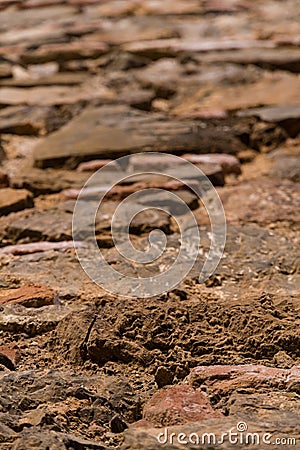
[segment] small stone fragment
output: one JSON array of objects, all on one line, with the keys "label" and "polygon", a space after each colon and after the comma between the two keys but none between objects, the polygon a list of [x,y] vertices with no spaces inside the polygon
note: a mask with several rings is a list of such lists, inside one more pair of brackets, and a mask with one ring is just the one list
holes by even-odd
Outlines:
[{"label": "small stone fragment", "polygon": [[122,419],[119,415],[116,415],[111,419],[110,424],[110,428],[113,433],[121,433],[127,428],[128,428],[127,424]]},{"label": "small stone fragment", "polygon": [[214,410],[210,404],[207,398],[202,392],[196,391],[188,385],[180,385],[179,386],[175,386],[160,391],[156,394],[145,404],[143,412],[143,418],[159,427],[186,423],[222,417],[221,413]]},{"label": "small stone fragment", "polygon": [[5,215],[18,211],[22,210],[26,208],[31,208],[34,206],[32,194],[28,191],[24,189],[18,189],[4,188],[0,190],[0,215]]},{"label": "small stone fragment", "polygon": [[222,154],[186,154],[182,156],[188,161],[198,165],[199,164],[201,169],[201,164],[220,164],[223,170],[226,175],[230,174],[241,175],[241,166],[239,161],[236,157],[232,155]]},{"label": "small stone fragment", "polygon": [[155,380],[159,388],[161,388],[172,383],[174,376],[174,375],[171,370],[163,366],[159,366],[155,374]]},{"label": "small stone fragment", "polygon": [[0,254],[24,255],[33,253],[51,251],[49,250],[63,251],[75,248],[75,247],[83,244],[79,242],[69,241],[61,241],[59,242],[38,242],[25,244],[13,245],[4,247],[0,249]]},{"label": "small stone fragment", "polygon": [[14,344],[12,345],[4,345],[0,346],[0,364],[1,364],[7,367],[7,368],[11,370],[15,370],[17,364],[20,357],[20,353],[18,347]]},{"label": "small stone fragment", "polygon": [[92,171],[93,172],[98,170],[110,163],[110,167],[111,167],[117,171],[118,167],[117,163],[115,163],[110,159],[106,159],[108,160],[102,159],[104,160],[94,160],[86,162],[81,163],[77,168],[77,171],[82,172],[88,171]]}]

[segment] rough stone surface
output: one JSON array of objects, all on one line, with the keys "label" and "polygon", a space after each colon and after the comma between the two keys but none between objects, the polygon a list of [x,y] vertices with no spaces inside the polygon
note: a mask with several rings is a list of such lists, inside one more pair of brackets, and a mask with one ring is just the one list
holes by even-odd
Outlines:
[{"label": "rough stone surface", "polygon": [[[300,386],[299,317],[300,308],[299,209],[299,139],[300,4],[291,0],[163,0],[0,0],[0,269],[0,450],[134,450],[215,448],[299,448],[300,436]],[[111,294],[93,282],[79,264],[77,253],[90,258],[90,247],[82,241],[72,241],[72,216],[79,192],[90,177],[101,168],[102,182],[94,181],[84,193],[88,209],[116,178],[122,179],[105,198],[95,216],[95,238],[102,255],[114,270],[134,278],[153,277],[171,268],[183,244],[180,227],[190,224],[185,210],[174,198],[175,194],[188,206],[199,228],[200,244],[196,264],[186,276],[182,263],[178,266],[185,278],[171,290],[155,297],[133,299]],[[206,283],[199,283],[199,274],[214,238],[204,202],[192,190],[199,189],[204,177],[182,169],[172,155],[188,159],[208,177],[222,201],[227,221],[226,246],[219,265]],[[116,224],[117,234],[129,224],[129,240],[137,251],[147,252],[154,231],[165,235],[166,247],[158,259],[145,265],[124,257],[115,246],[111,225],[117,206],[125,199],[128,205]],[[241,427],[260,436],[260,443],[214,443],[213,436],[236,431]],[[148,188],[163,189],[159,204]],[[130,157],[127,165],[114,161],[125,154]],[[130,283],[124,282],[122,294],[132,294]],[[193,239],[187,245],[193,255],[197,251]],[[271,438],[270,445],[262,442],[265,433]],[[145,208],[128,224],[128,217]]]}]

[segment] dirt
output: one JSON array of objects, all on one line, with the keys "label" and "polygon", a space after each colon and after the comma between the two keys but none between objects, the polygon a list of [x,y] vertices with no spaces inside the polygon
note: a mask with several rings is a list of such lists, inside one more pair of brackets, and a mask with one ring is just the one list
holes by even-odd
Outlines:
[{"label": "dirt", "polygon": [[[299,227],[300,134],[299,63],[300,8],[297,2],[273,0],[251,2],[247,0],[185,1],[0,0],[1,18],[0,75],[0,237],[0,450],[147,449],[221,448],[218,444],[181,443],[178,435],[224,434],[242,423],[253,433],[272,433],[272,443],[261,442],[260,448],[300,448],[300,278]],[[143,189],[155,188],[176,193],[194,214],[201,236],[201,250],[195,267],[174,289],[154,297],[136,299],[113,295],[94,283],[80,266],[72,240],[72,219],[75,202],[85,181],[98,169],[110,163],[99,191],[124,169],[114,159],[129,155],[128,169],[153,168],[161,158],[147,153],[141,161],[136,152],[166,152],[192,162],[206,174],[221,198],[227,221],[227,242],[219,266],[205,283],[199,284],[199,273],[210,246],[211,229],[207,212],[190,188],[165,176],[136,175],[110,190],[96,216],[96,242],[111,266],[125,275],[151,276],[170,265],[177,253],[181,235],[173,215],[184,218],[176,201],[167,212],[156,210],[151,195],[143,201],[150,209],[135,216],[129,229],[131,242],[140,250],[147,248],[149,233],[158,228],[165,233],[169,247],[159,263],[140,268],[116,251],[110,228],[112,217],[121,200]],[[169,156],[161,163],[163,170],[180,170]],[[94,190],[86,191],[87,198],[93,199]],[[136,206],[128,204],[128,215]],[[184,181],[198,182],[186,175]],[[233,448],[227,440],[222,447]],[[248,449],[258,448],[251,442]]]}]

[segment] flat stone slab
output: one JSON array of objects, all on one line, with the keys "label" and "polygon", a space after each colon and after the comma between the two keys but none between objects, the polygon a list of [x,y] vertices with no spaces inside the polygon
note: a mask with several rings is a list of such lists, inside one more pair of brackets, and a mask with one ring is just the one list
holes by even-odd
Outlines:
[{"label": "flat stone slab", "polygon": [[[38,65],[39,69],[23,70],[22,74],[13,78],[6,78],[0,79],[0,86],[15,87],[23,87],[46,86],[75,86],[81,84],[87,80],[87,75],[83,73],[61,72],[55,73],[54,68],[52,73],[48,68],[47,72],[47,64],[43,65]],[[43,74],[43,68],[45,71]]]},{"label": "flat stone slab", "polygon": [[11,87],[0,87],[0,105],[6,106],[13,105],[29,105],[48,106],[70,104],[74,104],[80,101],[89,100],[96,98],[99,100],[113,100],[114,96],[113,92],[104,86],[99,86],[98,89],[94,89],[88,86],[76,87],[70,86],[38,86],[36,87],[25,88]]},{"label": "flat stone slab", "polygon": [[258,390],[268,389],[293,391],[300,381],[300,366],[295,366],[291,369],[281,369],[259,365],[250,365],[217,365],[208,367],[202,366],[193,368],[187,380],[194,388],[207,386],[208,389],[223,395],[231,390],[253,389]]},{"label": "flat stone slab", "polygon": [[200,155],[190,154],[186,154],[182,156],[188,161],[199,166],[201,169],[201,165],[205,167],[205,165],[210,166],[214,166],[219,165],[223,168],[224,174],[230,174],[232,173],[236,175],[241,175],[241,165],[239,161],[236,157],[232,155],[220,154],[206,154]]},{"label": "flat stone slab", "polygon": [[253,48],[273,48],[276,46],[274,42],[269,41],[249,40],[220,40],[184,41],[177,39],[164,39],[160,40],[148,41],[130,43],[123,45],[123,50],[148,57],[176,56],[182,52],[207,52],[216,51],[233,50]]},{"label": "flat stone slab", "polygon": [[60,192],[64,189],[67,189],[71,187],[80,189],[88,179],[89,175],[88,173],[81,173],[69,170],[57,170],[49,169],[43,170],[33,167],[29,167],[28,170],[23,170],[13,175],[9,183],[12,187],[20,189],[20,188],[27,189],[35,195],[51,194]]},{"label": "flat stone slab", "polygon": [[259,50],[252,48],[219,52],[214,51],[201,55],[201,62],[213,63],[228,62],[238,64],[249,65],[253,64],[263,68],[268,68],[272,70],[286,70],[297,73],[299,72],[300,62],[300,52],[299,48],[295,47],[281,46],[283,47],[271,48],[260,48]]},{"label": "flat stone slab", "polygon": [[52,289],[46,286],[33,285],[23,286],[21,288],[13,289],[0,289],[0,305],[11,304],[19,304],[28,307],[39,307],[51,304],[53,304],[54,297],[55,293]]},{"label": "flat stone slab", "polygon": [[238,116],[244,117],[251,116],[256,116],[265,121],[270,122],[274,122],[278,123],[288,119],[300,119],[300,105],[290,104],[292,105],[275,106],[256,108],[238,112]]},{"label": "flat stone slab", "polygon": [[0,215],[6,215],[10,213],[22,210],[27,208],[31,208],[34,206],[33,202],[33,198],[32,194],[28,191],[24,189],[18,189],[4,188],[0,190]]},{"label": "flat stone slab", "polygon": [[248,84],[243,83],[235,85],[229,86],[212,85],[200,88],[196,93],[187,97],[177,106],[173,110],[174,114],[191,114],[200,108],[214,111],[218,109],[229,111],[233,111],[245,108],[254,108],[262,105],[269,106],[278,105],[276,106],[295,105],[300,105],[300,80],[298,76],[289,74],[268,74],[257,82]]},{"label": "flat stone slab", "polygon": [[55,305],[44,306],[40,308],[27,308],[21,305],[13,305],[5,305],[0,313],[0,330],[12,332],[21,332],[33,336],[44,333],[53,329],[57,326],[60,321],[72,312],[71,308],[67,306],[60,307]]},{"label": "flat stone slab", "polygon": [[29,255],[35,253],[47,252],[52,251],[59,251],[63,252],[67,250],[73,249],[81,245],[79,242],[74,241],[70,241],[48,242],[43,241],[24,244],[9,245],[4,247],[0,249],[0,255]]},{"label": "flat stone slab", "polygon": [[35,50],[26,52],[22,57],[22,62],[29,64],[36,64],[43,63],[51,61],[63,61],[75,59],[88,58],[95,58],[105,53],[109,50],[109,46],[107,44],[100,42],[87,42],[72,42],[60,44],[48,44],[41,47]]},{"label": "flat stone slab", "polygon": [[195,121],[185,121],[167,118],[159,114],[154,113],[150,115],[125,106],[105,106],[96,108],[88,108],[62,128],[35,146],[34,155],[35,166],[43,168],[58,165],[66,165],[75,160],[79,162],[88,159],[113,159],[124,155],[143,151],[184,152],[217,152],[218,148],[224,152],[235,153],[242,145],[235,136],[216,127],[202,130]]}]

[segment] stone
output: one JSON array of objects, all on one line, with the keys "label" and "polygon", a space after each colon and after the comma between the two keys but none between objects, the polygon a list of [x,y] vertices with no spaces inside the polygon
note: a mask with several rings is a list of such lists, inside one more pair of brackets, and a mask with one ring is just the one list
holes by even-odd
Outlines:
[{"label": "stone", "polygon": [[294,389],[295,386],[300,383],[300,368],[296,366],[290,369],[281,369],[259,365],[239,365],[235,366],[221,365],[206,367],[202,366],[193,368],[188,378],[188,382],[195,388],[209,386],[209,389],[213,389],[215,394],[224,395],[234,390],[243,390],[247,389],[251,392],[256,392],[262,389],[285,390]]},{"label": "stone", "polygon": [[213,409],[207,398],[202,392],[196,391],[188,385],[179,385],[164,389],[155,394],[144,406],[143,411],[143,418],[150,422],[155,426],[159,427],[183,424],[204,420],[221,417],[221,414]]},{"label": "stone", "polygon": [[147,66],[145,69],[139,69],[135,74],[136,79],[138,80],[142,87],[154,89],[157,97],[163,98],[167,98],[173,95],[176,91],[177,86],[179,82],[182,69],[180,65],[176,60],[172,59],[163,58]]},{"label": "stone", "polygon": [[232,155],[220,154],[202,154],[200,155],[188,154],[181,156],[188,161],[198,165],[201,167],[201,164],[220,164],[223,170],[226,175],[230,174],[241,175],[241,166],[239,161],[236,157]]},{"label": "stone", "polygon": [[[44,450],[48,448],[65,449],[70,448],[108,450],[111,446],[109,423],[114,417],[119,416],[119,420],[124,422],[136,416],[134,409],[139,407],[139,397],[134,394],[132,387],[123,376],[101,376],[97,375],[89,376],[80,374],[75,371],[43,369],[33,367],[27,371],[21,370],[14,372],[1,372],[0,376],[2,389],[0,395],[2,409],[0,413],[0,437],[5,436],[1,443],[16,441],[12,445],[17,449],[25,449],[38,448]],[[88,436],[83,437],[68,427],[66,419],[70,413],[74,414],[76,410],[80,410],[80,414],[75,418],[75,427],[82,426],[86,428]],[[9,433],[10,427],[17,428],[17,432]],[[109,442],[109,448],[105,445],[104,441]],[[103,423],[104,427],[98,426],[99,422]],[[52,424],[54,420],[57,425],[53,427]],[[8,413],[12,408],[13,414]]]},{"label": "stone", "polygon": [[191,114],[199,108],[204,108],[208,110],[222,109],[228,111],[238,110],[242,109],[273,105],[283,106],[288,104],[292,105],[296,105],[300,104],[300,81],[296,75],[284,74],[285,75],[272,74],[268,74],[257,82],[249,84],[246,89],[245,84],[238,84],[235,86],[217,86],[213,89],[211,87],[203,87],[194,95],[185,98],[183,102],[174,108],[173,113],[177,115],[187,114]]},{"label": "stone", "polygon": [[[268,422],[270,419],[270,409],[273,413],[273,420],[282,424],[282,426],[288,426],[292,423],[296,422],[300,416],[299,402],[297,398],[297,394],[288,392],[279,391],[272,391],[272,394],[268,393],[258,393],[252,394],[234,393],[231,395],[228,403],[230,415],[238,417],[247,423],[251,422],[256,424]],[[295,434],[291,429],[291,435]]]},{"label": "stone", "polygon": [[89,41],[98,41],[107,43],[110,45],[118,45],[138,40],[159,39],[163,39],[175,37],[177,34],[172,24],[166,23],[166,21],[159,17],[139,16],[137,17],[133,16],[129,18],[127,17],[116,21],[106,20],[102,27],[94,32],[85,36],[85,39]]},{"label": "stone", "polygon": [[276,123],[286,130],[289,135],[293,138],[297,136],[300,131],[300,124],[299,126],[300,118],[300,105],[290,104],[292,105],[275,106],[256,108],[244,111],[239,111],[238,116],[242,117],[253,116],[258,117],[265,122],[269,122]]},{"label": "stone", "polygon": [[43,420],[44,418],[45,420],[45,410],[41,408],[42,409],[36,409],[25,414],[23,416],[20,420],[19,423],[24,426],[28,427],[40,425]]},{"label": "stone", "polygon": [[[237,224],[253,222],[261,225],[275,223],[283,217],[286,222],[291,224],[297,224],[300,219],[298,214],[299,204],[298,188],[296,184],[288,180],[273,179],[265,177],[258,180],[255,178],[246,182],[242,182],[235,186],[225,186],[219,194],[224,207],[228,223]],[[276,208],[273,207],[276,203]]]},{"label": "stone", "polygon": [[248,9],[246,3],[241,2],[237,2],[230,0],[211,0],[209,1],[204,3],[204,8],[206,12],[215,13],[223,13],[225,12],[230,13],[242,11],[246,9]]},{"label": "stone", "polygon": [[111,420],[110,423],[110,427],[112,432],[115,433],[121,433],[127,428],[128,428],[127,424],[121,418],[119,415],[115,415]]},{"label": "stone", "polygon": [[125,87],[119,95],[119,100],[123,103],[138,109],[146,111],[150,111],[152,107],[152,103],[155,98],[155,92],[151,89],[140,89],[132,90],[134,89],[129,89]]},{"label": "stone", "polygon": [[34,210],[28,214],[16,216],[11,224],[7,225],[5,232],[7,240],[13,243],[19,242],[20,243],[28,243],[28,240],[35,241],[40,241],[44,240],[57,242],[58,241],[67,241],[72,239],[72,213],[54,210],[46,211],[41,211],[39,212]]},{"label": "stone", "polygon": [[170,215],[181,215],[186,213],[186,207],[181,204],[184,203],[189,209],[193,210],[198,208],[198,199],[197,195],[193,192],[189,190],[178,189],[174,192],[177,198],[171,197],[169,196],[167,191],[165,190],[157,195],[150,193],[149,194],[141,192],[141,194],[136,197],[135,201],[139,204],[149,207],[157,208],[161,207],[168,211]]},{"label": "stone", "polygon": [[[45,194],[54,194],[69,188],[81,188],[85,183],[89,177],[89,174],[85,172],[81,173],[70,170],[54,170],[49,168],[44,170],[29,166],[24,170],[20,170],[12,175],[10,182],[11,187],[19,189],[26,189],[33,193],[34,197]],[[76,163],[74,163],[75,167]]]},{"label": "stone", "polygon": [[0,131],[3,133],[9,133],[25,135],[38,135],[47,132],[52,131],[56,128],[55,124],[59,123],[59,118],[55,117],[55,113],[51,107],[27,107],[13,106],[11,107],[5,108],[0,111]]},{"label": "stone", "polygon": [[11,428],[1,423],[0,424],[0,437],[1,441],[7,443],[11,446],[13,441],[17,438],[17,433]]},{"label": "stone", "polygon": [[[149,449],[219,448],[212,437],[236,431],[239,422],[261,437],[260,444],[245,444],[251,450],[285,446],[274,443],[275,436],[297,439],[286,446],[297,448],[300,435],[299,368],[299,197],[298,168],[299,148],[297,110],[299,106],[300,30],[298,2],[234,0],[63,0],[0,0],[0,99],[1,163],[0,187],[29,190],[34,198],[34,208],[0,217],[0,298],[7,303],[0,305],[0,450]],[[83,271],[74,248],[84,244],[72,241],[71,218],[79,191],[100,164],[93,160],[112,160],[129,154],[136,168],[135,153],[144,153],[143,172],[155,164],[145,153],[151,151],[198,157],[223,158],[234,154],[243,166],[194,162],[216,187],[227,214],[226,246],[219,265],[207,282],[199,284],[199,275],[214,237],[205,207],[184,185],[188,182],[196,189],[202,180],[171,162],[165,166],[184,182],[159,175],[135,175],[121,181],[96,213],[96,240],[105,259],[116,271],[137,278],[152,277],[171,268],[182,245],[199,258],[187,277],[181,262],[177,270],[184,278],[177,287],[151,298],[123,298],[104,291]],[[191,388],[191,397],[204,398],[219,417],[165,427],[142,418],[143,407],[163,391]],[[113,242],[110,227],[115,209],[124,197],[129,201],[117,225],[117,235],[131,213],[146,207],[131,223],[129,236],[135,249],[142,252],[149,248],[149,233],[158,227],[165,235],[166,247],[160,258],[146,265],[122,258]],[[200,247],[195,247],[193,227],[186,246],[178,229],[190,225],[178,202],[161,199],[178,217],[154,211],[157,202],[153,195],[130,202],[129,195],[154,186],[179,195],[190,207],[199,227]],[[216,366],[261,366],[272,372],[268,379],[263,371],[217,380],[208,380],[198,387],[188,384],[190,370],[200,366],[209,369]],[[113,170],[104,170],[103,180],[86,192],[87,209],[114,179],[131,173],[115,161]],[[22,358],[13,365],[6,348],[18,344]],[[53,291],[53,299],[39,299],[39,285]],[[272,117],[252,115],[252,109],[272,108]],[[119,292],[132,296],[131,283],[124,282]],[[35,286],[23,305],[21,289]],[[270,446],[262,442],[264,432],[273,434]],[[87,241],[81,257],[90,258],[91,252]],[[232,450],[233,444],[225,440],[221,447]],[[180,410],[181,396],[171,397]],[[276,376],[278,369],[287,371],[288,376]],[[71,200],[63,200],[67,190]],[[159,410],[166,402],[156,402]],[[154,242],[159,247],[163,239]]]},{"label": "stone", "polygon": [[16,366],[20,359],[20,353],[18,348],[16,344],[12,344],[10,345],[4,345],[0,346],[0,364],[4,365],[6,367],[11,370],[15,370]]},{"label": "stone", "polygon": [[251,48],[263,49],[273,48],[276,46],[274,42],[269,41],[249,40],[222,40],[210,41],[208,40],[203,42],[195,41],[183,41],[179,39],[160,39],[162,40],[143,41],[125,44],[121,47],[126,51],[152,58],[167,57],[173,57],[184,52],[208,52],[217,51],[246,49]]},{"label": "stone", "polygon": [[294,156],[278,156],[279,157],[274,158],[274,161],[271,168],[270,167],[269,175],[276,179],[286,179],[295,182],[300,182],[300,157]]},{"label": "stone", "polygon": [[52,304],[54,299],[55,293],[52,289],[46,286],[30,285],[28,286],[24,286],[20,288],[7,290],[0,290],[0,305],[11,304],[19,304],[28,307],[39,307]]},{"label": "stone", "polygon": [[51,61],[63,61],[75,59],[88,58],[96,58],[108,52],[109,48],[107,44],[100,42],[91,42],[93,41],[82,44],[81,42],[73,42],[58,44],[50,44],[44,45],[35,50],[28,51],[22,55],[21,59],[24,64],[39,64]]},{"label": "stone", "polygon": [[10,305],[4,305],[0,312],[0,330],[16,333],[25,333],[32,337],[42,334],[54,329],[60,321],[72,312],[71,308],[67,306],[59,306],[55,305],[43,306],[39,308],[28,308],[18,304],[12,304]]},{"label": "stone", "polygon": [[142,155],[134,155],[130,156],[128,167],[128,172],[145,172],[153,170],[158,172],[162,172],[162,174],[164,170],[169,170],[174,168],[174,166],[180,170],[180,167],[184,165],[185,161],[172,155],[167,155],[162,158],[160,155],[154,154],[144,154]]},{"label": "stone", "polygon": [[133,153],[144,151],[182,152],[182,150],[199,153],[207,151],[216,152],[218,148],[227,153],[235,153],[242,145],[235,136],[218,128],[201,129],[192,121],[181,121],[168,118],[159,114],[149,114],[124,106],[119,105],[115,106],[106,106],[95,108],[88,108],[62,128],[52,134],[36,146],[34,152],[35,166],[42,168],[54,166],[68,166],[76,160],[77,164],[88,159],[111,159]]},{"label": "stone", "polygon": [[3,78],[10,77],[12,72],[11,73],[11,68],[10,64],[3,62],[1,62],[0,65],[0,81]]},{"label": "stone", "polygon": [[34,206],[32,194],[28,191],[24,189],[18,189],[4,188],[0,190],[0,215],[5,215],[28,208],[32,208]]},{"label": "stone", "polygon": [[[58,341],[54,341],[53,345],[56,350],[58,350],[61,355],[71,361],[82,361],[86,354],[86,349],[85,340],[88,335],[91,328],[95,321],[97,314],[95,307],[91,305],[91,307],[78,312],[74,312],[71,316],[65,318],[57,327],[56,334]],[[77,333],[77,326],[80,322],[81,333]],[[69,342],[69,338],[72,334],[73,338],[71,343]],[[65,347],[63,351],[61,347]]]},{"label": "stone", "polygon": [[53,63],[46,63],[44,64],[31,66],[28,71],[21,73],[17,73],[14,69],[14,77],[6,79],[0,79],[0,86],[13,87],[23,87],[46,86],[75,86],[80,85],[87,81],[87,75],[83,73],[69,73],[67,72],[51,73],[49,66],[49,74],[47,71],[47,66]]},{"label": "stone", "polygon": [[9,186],[9,178],[7,174],[1,170],[0,171],[0,189],[3,188],[5,188]]},{"label": "stone", "polygon": [[75,435],[66,433],[58,433],[54,431],[32,431],[30,426],[28,430],[25,425],[24,431],[20,433],[18,438],[15,441],[14,450],[21,450],[38,448],[41,450],[53,449],[62,450],[67,450],[68,448],[72,448],[96,450],[108,450],[107,447],[95,441],[81,438]]},{"label": "stone", "polygon": [[166,367],[162,366],[159,366],[155,374],[155,380],[158,386],[158,388],[161,388],[167,385],[171,385],[174,378],[174,375],[172,371]]},{"label": "stone", "polygon": [[[23,247],[21,254],[11,256],[10,254],[1,256],[1,262],[4,262],[3,266],[3,275],[12,275],[17,278],[22,280],[23,284],[37,284],[50,286],[61,298],[74,298],[74,306],[80,292],[84,292],[84,286],[89,285],[89,292],[99,294],[99,288],[91,282],[86,274],[82,269],[75,254],[73,241],[68,241],[68,248],[65,243],[56,242],[52,243],[44,242],[45,246],[44,248],[35,247],[34,252],[32,252],[32,247],[35,243],[29,244],[31,252]],[[61,251],[58,249],[61,245]],[[40,247],[42,243],[38,243]],[[53,245],[54,249],[50,249]]]},{"label": "stone", "polygon": [[40,23],[33,26],[29,28],[23,27],[20,29],[15,29],[13,30],[9,29],[1,35],[3,44],[8,45],[21,44],[25,41],[28,43],[35,43],[38,39],[39,43],[44,43],[53,39],[61,39],[64,35],[64,30],[59,27],[53,23]]},{"label": "stone", "polygon": [[110,167],[114,168],[113,169],[113,170],[117,170],[119,169],[118,164],[113,162],[113,160],[109,159],[105,159],[101,160],[94,160],[86,162],[81,163],[77,168],[78,173],[79,172],[84,172],[89,171],[94,172],[100,169],[110,163]]},{"label": "stone", "polygon": [[275,48],[260,48],[258,52],[256,48],[246,48],[241,50],[227,51],[225,50],[221,52],[215,51],[199,55],[196,59],[209,64],[228,63],[247,65],[253,65],[273,71],[276,70],[282,70],[289,71],[293,73],[299,73],[300,57],[300,53],[298,48],[285,46],[278,47],[277,44]]},{"label": "stone", "polygon": [[257,151],[250,149],[246,149],[248,150],[243,150],[239,152],[238,152],[237,156],[240,163],[249,163],[253,161],[258,155]]},{"label": "stone", "polygon": [[[164,211],[153,209],[148,209],[140,213],[135,216],[130,224],[129,231],[130,229],[130,233],[139,235],[144,233],[148,233],[155,229],[162,229],[165,233],[169,234],[171,233],[170,226],[170,217]],[[130,215],[130,208],[128,207],[127,211],[128,211]],[[124,221],[126,225],[126,217]]]},{"label": "stone", "polygon": [[109,102],[114,99],[114,93],[109,89],[104,86],[99,86],[95,89],[90,86],[73,87],[55,86],[38,86],[36,87],[23,88],[11,87],[0,87],[0,105],[5,106],[15,105],[44,106],[48,106],[63,105],[67,104],[71,105],[81,101],[91,100],[96,98],[100,101],[107,101]]},{"label": "stone", "polygon": [[81,245],[83,245],[78,242],[70,241],[62,241],[58,242],[39,242],[6,246],[0,249],[0,254],[3,255],[7,254],[18,255],[26,255],[36,253],[51,251],[65,251]]},{"label": "stone", "polygon": [[[229,439],[223,439],[231,433],[231,441],[236,442],[237,435],[243,435],[243,440],[246,446],[246,434],[239,432],[239,427],[246,425],[249,438],[247,441],[247,449],[254,450],[257,448],[257,435],[259,435],[259,448],[265,450],[269,449],[272,444],[276,445],[275,438],[287,436],[293,439],[290,441],[294,446],[297,441],[299,433],[299,415],[295,414],[289,417],[289,420],[284,420],[283,413],[277,410],[275,416],[273,407],[271,411],[266,409],[263,420],[254,421],[247,417],[233,416],[213,419],[180,425],[162,428],[146,427],[129,428],[125,433],[125,439],[120,450],[141,450],[145,449],[158,450],[163,447],[168,450],[180,450],[197,448],[216,448],[221,444],[217,444],[222,440],[222,447],[227,450],[231,450],[233,446]],[[263,439],[268,442],[263,443]]]}]

